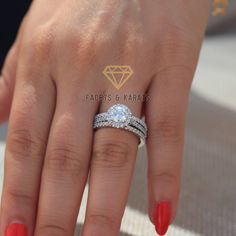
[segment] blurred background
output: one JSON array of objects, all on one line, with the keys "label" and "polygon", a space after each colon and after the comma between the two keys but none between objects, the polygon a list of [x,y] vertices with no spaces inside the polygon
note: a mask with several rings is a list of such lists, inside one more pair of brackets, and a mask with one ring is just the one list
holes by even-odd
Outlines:
[{"label": "blurred background", "polygon": [[[181,193],[178,213],[175,221],[168,231],[167,236],[236,236],[236,0],[229,0],[229,6],[224,16],[210,16],[208,27],[193,84],[190,97],[185,136],[185,145]],[[153,227],[149,221],[147,214],[146,175],[146,148],[139,150],[136,168],[127,206],[122,223],[121,236],[152,236],[156,235]],[[15,37],[18,27],[30,1],[17,1],[9,0],[1,3],[0,34],[0,65],[2,64],[5,56]],[[4,157],[5,141],[7,129],[7,124],[0,126],[0,156]],[[78,225],[76,235],[79,235],[84,215],[86,203],[86,189],[78,221]],[[0,187],[2,186],[3,168],[3,158],[0,158]]]}]

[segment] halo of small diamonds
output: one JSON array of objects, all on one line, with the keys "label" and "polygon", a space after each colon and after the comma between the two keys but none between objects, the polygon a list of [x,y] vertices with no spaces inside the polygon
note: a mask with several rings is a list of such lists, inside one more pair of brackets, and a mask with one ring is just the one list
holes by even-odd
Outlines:
[{"label": "halo of small diamonds", "polygon": [[124,105],[120,104],[116,104],[108,109],[107,114],[107,120],[111,125],[113,127],[119,128],[123,128],[127,126],[131,120],[132,114],[129,108]]}]

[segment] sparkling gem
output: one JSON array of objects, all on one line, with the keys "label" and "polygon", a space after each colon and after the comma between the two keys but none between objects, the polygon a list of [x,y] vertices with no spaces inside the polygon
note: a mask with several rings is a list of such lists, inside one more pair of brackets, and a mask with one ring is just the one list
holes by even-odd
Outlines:
[{"label": "sparkling gem", "polygon": [[131,112],[128,107],[125,106],[120,104],[119,104],[112,106],[108,111],[108,121],[115,127],[123,127],[127,126],[130,121],[132,115]]}]

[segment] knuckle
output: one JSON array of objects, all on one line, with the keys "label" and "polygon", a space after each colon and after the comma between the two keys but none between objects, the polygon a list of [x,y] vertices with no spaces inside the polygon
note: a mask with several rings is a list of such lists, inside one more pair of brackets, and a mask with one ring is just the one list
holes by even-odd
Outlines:
[{"label": "knuckle", "polygon": [[55,171],[59,173],[59,175],[64,172],[69,173],[76,176],[87,170],[87,164],[88,160],[84,149],[78,147],[75,142],[69,131],[74,129],[73,125],[73,118],[71,114],[62,114],[60,118],[56,123],[54,132],[53,133],[53,144],[48,149],[47,157],[46,158],[46,162],[47,166],[55,172]]},{"label": "knuckle", "polygon": [[96,225],[100,227],[111,228],[111,229],[115,228],[116,225],[118,220],[113,216],[104,214],[105,213],[99,213],[95,214],[90,214],[88,215],[86,220],[86,224],[91,225]]},{"label": "knuckle", "polygon": [[178,186],[177,183],[178,183],[178,179],[179,179],[177,175],[172,172],[174,171],[165,170],[163,170],[158,172],[152,173],[150,173],[149,179],[151,179],[155,184],[160,185],[157,183],[161,183],[162,185],[171,186]]},{"label": "knuckle", "polygon": [[125,39],[120,41],[117,46],[118,46],[119,50],[114,56],[117,61],[122,60],[128,60],[128,62],[132,58],[136,57],[137,49],[137,48],[142,49],[146,49],[145,46],[145,40],[144,36],[139,33],[130,31],[132,32],[129,32]]},{"label": "knuckle", "polygon": [[35,206],[35,198],[31,195],[22,190],[17,189],[15,188],[11,188],[9,187],[6,192],[7,198],[11,201],[13,205],[17,205],[26,206],[30,208]]},{"label": "knuckle", "polygon": [[101,40],[96,40],[96,36],[92,34],[93,35],[87,36],[82,36],[84,35],[77,36],[75,41],[76,47],[75,54],[76,52],[75,59],[75,67],[77,64],[78,69],[82,72],[80,73],[86,72],[87,69],[93,65],[98,61],[99,53],[99,52],[103,46],[103,42],[102,44]]},{"label": "knuckle", "polygon": [[82,157],[78,151],[77,151],[75,146],[67,144],[62,144],[64,145],[58,145],[54,147],[51,148],[48,153],[46,160],[47,167],[55,172],[55,171],[60,175],[63,173],[74,175],[76,176],[81,174],[82,171],[84,173],[87,169],[86,160]]},{"label": "knuckle", "polygon": [[95,65],[100,61],[101,53],[105,53],[107,46],[111,44],[111,38],[110,34],[105,32],[104,33],[102,29],[99,29],[99,33],[98,34],[98,29],[94,29],[87,33],[81,31],[81,30],[78,32],[69,34],[65,32],[63,37],[62,35],[61,39],[62,37],[61,42],[69,46],[68,47],[72,51],[71,55],[73,55],[72,62],[74,67],[78,69],[81,73],[86,72],[90,67],[91,69],[91,65]]},{"label": "knuckle", "polygon": [[31,43],[32,43],[33,49],[34,49],[38,52],[47,52],[51,45],[52,40],[53,36],[52,33],[52,29],[48,27],[42,27],[41,29],[40,27],[37,33],[37,34]]},{"label": "knuckle", "polygon": [[149,137],[152,138],[154,138],[157,142],[164,143],[180,143],[183,139],[183,129],[184,131],[183,125],[181,121],[175,117],[170,115],[165,115],[167,116],[163,116],[156,121],[149,133]]},{"label": "knuckle", "polygon": [[198,55],[198,44],[194,42],[192,38],[191,39],[185,31],[174,26],[168,27],[166,27],[165,33],[160,38],[157,43],[157,49],[162,56],[159,62],[159,66],[164,64],[168,65],[177,64],[175,63],[182,64],[186,64],[190,65],[195,63],[197,61]]},{"label": "knuckle", "polygon": [[29,126],[28,128],[26,122],[22,122],[24,123],[22,125],[18,125],[18,127],[16,128],[11,129],[11,130],[9,134],[8,149],[7,147],[8,152],[12,153],[11,157],[15,158],[16,160],[20,160],[28,158],[35,157],[37,160],[37,157],[41,157],[44,153],[44,150],[46,146],[46,142],[39,137],[31,132]]},{"label": "knuckle", "polygon": [[65,228],[67,227],[63,227],[62,224],[50,223],[52,224],[46,223],[38,226],[36,230],[36,235],[41,236],[41,235],[48,236],[61,236],[68,235],[71,233]]},{"label": "knuckle", "polygon": [[167,48],[173,49],[177,49],[183,47],[187,47],[189,44],[189,42],[185,32],[184,31],[180,29],[175,26],[170,26],[168,27],[167,27],[163,35],[159,40],[160,40],[161,45]]},{"label": "knuckle", "polygon": [[96,141],[93,150],[93,160],[92,158],[93,164],[94,164],[103,168],[124,168],[129,164],[130,160],[130,149],[128,143],[121,141],[112,141],[105,140],[107,141]]},{"label": "knuckle", "polygon": [[[48,57],[52,44],[54,37],[53,29],[52,27],[47,25],[47,26],[44,25],[37,28],[30,38],[23,42],[22,51],[23,51],[25,55],[29,56],[28,60],[32,60],[32,56],[34,58],[34,62],[37,59],[42,60],[46,59]],[[37,57],[34,56],[37,55]]]}]

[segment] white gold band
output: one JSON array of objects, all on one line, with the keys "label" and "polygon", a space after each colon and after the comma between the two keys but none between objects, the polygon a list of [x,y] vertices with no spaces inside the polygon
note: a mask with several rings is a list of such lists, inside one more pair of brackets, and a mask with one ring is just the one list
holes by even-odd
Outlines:
[{"label": "white gold band", "polygon": [[107,112],[101,113],[96,115],[94,120],[93,127],[94,129],[98,128],[107,127],[121,128],[131,132],[133,133],[140,138],[140,142],[139,147],[144,145],[147,134],[147,127],[144,121],[132,115],[130,109],[126,106],[122,104],[117,104],[109,108]]}]

